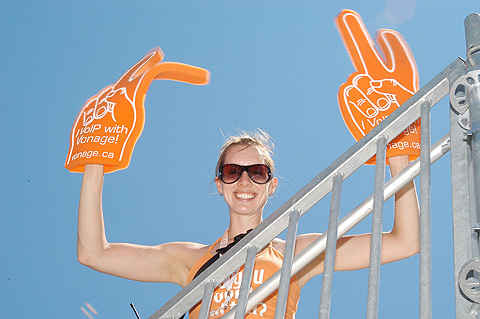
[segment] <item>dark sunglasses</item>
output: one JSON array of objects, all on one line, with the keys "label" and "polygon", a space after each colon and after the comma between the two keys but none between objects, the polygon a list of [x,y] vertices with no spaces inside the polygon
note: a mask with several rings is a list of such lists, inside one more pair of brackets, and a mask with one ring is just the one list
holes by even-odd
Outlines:
[{"label": "dark sunglasses", "polygon": [[235,164],[225,164],[219,170],[219,176],[223,183],[227,184],[231,184],[237,182],[245,170],[252,181],[258,184],[264,184],[268,182],[271,178],[271,172],[270,168],[266,165],[262,164],[258,164],[247,166],[243,166]]}]

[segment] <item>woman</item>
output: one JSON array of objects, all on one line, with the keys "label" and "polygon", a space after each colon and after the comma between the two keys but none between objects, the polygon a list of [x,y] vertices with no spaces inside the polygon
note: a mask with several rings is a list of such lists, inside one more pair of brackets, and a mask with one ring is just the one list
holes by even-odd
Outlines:
[{"label": "woman", "polygon": [[[274,163],[271,156],[273,147],[264,131],[229,138],[222,147],[217,165],[215,183],[219,193],[224,199],[229,209],[230,221],[228,229],[222,237],[210,246],[191,242],[176,242],[163,244],[156,246],[145,246],[121,243],[109,243],[105,236],[101,199],[103,183],[103,165],[86,165],[80,196],[77,251],[79,262],[95,270],[124,278],[141,281],[177,283],[184,288],[200,270],[202,265],[215,255],[216,250],[233,242],[235,237],[256,227],[263,219],[263,210],[270,196],[275,192],[279,180],[271,174],[274,170]],[[414,183],[410,182],[395,195],[395,210],[394,225],[392,231],[383,234],[381,262],[386,263],[404,259],[419,252],[419,242],[418,203]],[[368,267],[370,252],[370,234],[341,237],[338,242],[335,263],[335,270],[354,270]],[[254,277],[252,284],[253,290],[280,268],[285,242],[276,238],[265,248],[257,254]],[[215,290],[209,318],[218,318],[236,304],[243,267],[233,277]],[[323,254],[292,278],[289,293],[286,318],[293,318],[296,310],[300,290],[312,277],[323,272]],[[276,294],[272,294],[245,318],[273,318]],[[319,234],[305,234],[297,236],[295,248],[295,256],[321,235]],[[391,174],[395,175],[408,165],[408,155],[389,158]],[[199,305],[190,312],[190,318],[197,318],[199,309]]]}]

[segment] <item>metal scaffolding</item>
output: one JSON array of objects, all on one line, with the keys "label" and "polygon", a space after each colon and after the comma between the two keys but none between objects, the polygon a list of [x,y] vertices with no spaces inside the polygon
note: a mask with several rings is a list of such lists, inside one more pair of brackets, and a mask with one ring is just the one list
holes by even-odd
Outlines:
[{"label": "metal scaffolding", "polygon": [[[476,135],[480,130],[480,14],[471,14],[465,20],[467,59],[457,59],[423,87],[400,107],[336,160],[213,264],[152,315],[150,319],[174,319],[179,318],[202,300],[199,318],[207,319],[214,289],[241,266],[245,265],[237,306],[222,317],[226,319],[242,318],[258,304],[278,289],[278,295],[275,318],[284,318],[290,278],[325,251],[325,265],[322,284],[319,318],[329,318],[333,268],[337,240],[373,212],[371,255],[367,301],[367,318],[378,318],[381,233],[383,202],[420,174],[420,282],[419,318],[432,318],[431,291],[430,166],[441,157],[451,150],[452,182],[452,210],[453,214],[456,311],[456,318],[477,318],[480,307],[480,259],[479,248],[480,216],[476,207],[480,207],[480,137]],[[421,155],[399,174],[385,183],[385,145],[420,117],[421,119]],[[343,182],[373,155],[377,155],[374,193],[339,221],[340,199]],[[297,256],[293,254],[298,223],[302,215],[332,191],[330,217],[327,231]],[[272,276],[256,289],[250,292],[254,260],[257,252],[286,229],[288,229],[282,269]],[[450,95],[450,133],[431,146],[430,132],[430,109],[447,95]]]}]

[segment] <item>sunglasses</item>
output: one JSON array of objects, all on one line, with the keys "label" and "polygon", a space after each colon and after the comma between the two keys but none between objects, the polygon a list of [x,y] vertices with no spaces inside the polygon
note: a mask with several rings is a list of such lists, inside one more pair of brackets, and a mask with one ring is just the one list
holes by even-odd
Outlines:
[{"label": "sunglasses", "polygon": [[264,184],[268,182],[271,178],[271,170],[267,165],[263,164],[258,164],[247,166],[243,166],[235,164],[225,164],[219,170],[219,176],[223,183],[227,184],[231,184],[237,182],[240,178],[244,171],[246,171],[250,179],[254,182],[258,184]]}]

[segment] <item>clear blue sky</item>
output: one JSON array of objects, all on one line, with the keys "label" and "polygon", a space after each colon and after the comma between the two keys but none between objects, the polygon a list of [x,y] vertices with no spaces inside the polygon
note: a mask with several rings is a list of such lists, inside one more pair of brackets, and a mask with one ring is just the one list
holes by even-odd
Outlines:
[{"label": "clear blue sky", "polygon": [[[463,22],[467,14],[480,11],[479,1],[400,1],[282,1],[10,1],[2,1],[0,39],[2,112],[0,133],[3,143],[0,167],[2,201],[0,231],[0,304],[4,318],[135,318],[128,304],[134,301],[143,319],[149,316],[179,291],[179,287],[169,284],[133,282],[96,272],[79,264],[76,258],[76,223],[81,174],[70,174],[63,166],[69,145],[69,134],[75,118],[85,100],[114,81],[149,50],[158,45],[165,52],[165,60],[188,63],[211,71],[211,84],[199,87],[176,82],[156,81],[151,86],[146,99],[146,124],[128,169],[106,176],[103,203],[109,241],[155,244],[178,240],[210,243],[220,237],[227,225],[227,212],[223,200],[216,195],[213,182],[216,159],[224,135],[235,134],[237,129],[252,130],[258,127],[269,132],[275,142],[280,187],[264,211],[268,215],[303,187],[354,143],[341,118],[336,97],[338,88],[354,70],[333,22],[334,17],[344,8],[357,10],[371,33],[380,28],[392,28],[402,33],[414,53],[423,85],[465,51]],[[450,158],[448,154],[433,166],[432,226],[433,236],[433,318],[454,318],[454,295],[450,185]],[[380,318],[418,318],[418,261],[416,257],[382,267],[380,307]],[[368,271],[335,273],[331,318],[363,318],[365,314]],[[373,167],[362,167],[344,187],[341,214],[346,214],[373,191]],[[321,276],[309,283],[302,292],[297,318],[316,318],[318,311]],[[326,230],[329,202],[324,202],[315,207],[300,220],[299,232],[322,232]],[[448,103],[446,99],[435,106],[432,116],[434,142],[448,132]],[[391,227],[392,201],[385,205],[385,230]],[[367,220],[356,232],[368,232],[371,223]]]}]

